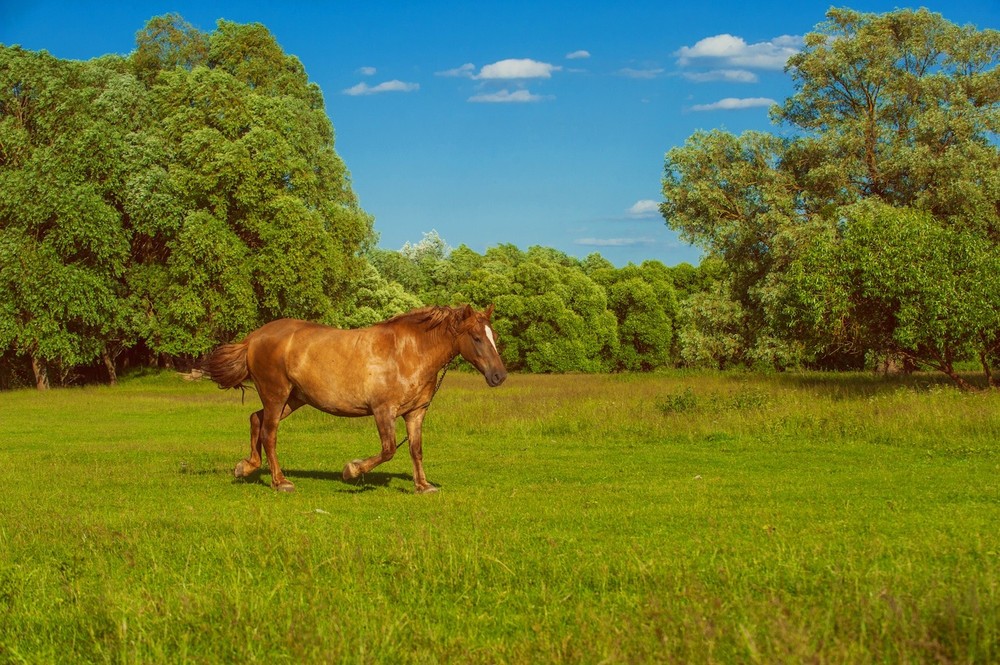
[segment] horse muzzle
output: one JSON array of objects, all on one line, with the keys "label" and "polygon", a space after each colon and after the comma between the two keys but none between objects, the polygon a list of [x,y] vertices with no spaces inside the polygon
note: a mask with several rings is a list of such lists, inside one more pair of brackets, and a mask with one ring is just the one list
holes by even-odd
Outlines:
[{"label": "horse muzzle", "polygon": [[503,369],[499,369],[495,370],[489,370],[483,373],[487,382],[490,387],[497,387],[505,381],[507,377],[507,372]]}]

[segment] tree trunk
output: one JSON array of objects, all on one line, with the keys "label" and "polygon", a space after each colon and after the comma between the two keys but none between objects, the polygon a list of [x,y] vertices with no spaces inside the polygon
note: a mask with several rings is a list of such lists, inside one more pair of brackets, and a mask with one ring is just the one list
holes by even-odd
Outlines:
[{"label": "tree trunk", "polygon": [[942,371],[957,384],[960,389],[967,392],[974,392],[978,390],[976,387],[969,383],[956,372],[950,362],[942,363]]},{"label": "tree trunk", "polygon": [[117,374],[114,360],[109,353],[106,347],[102,351],[101,356],[109,375],[109,379],[110,385],[117,385]]},{"label": "tree trunk", "polygon": [[984,374],[987,380],[987,385],[991,388],[997,388],[998,384],[997,380],[990,367],[988,355],[985,350],[980,351],[980,359]]},{"label": "tree trunk", "polygon": [[39,390],[47,390],[50,386],[47,369],[42,361],[38,359],[35,354],[31,354],[31,361],[36,383],[36,388]]}]

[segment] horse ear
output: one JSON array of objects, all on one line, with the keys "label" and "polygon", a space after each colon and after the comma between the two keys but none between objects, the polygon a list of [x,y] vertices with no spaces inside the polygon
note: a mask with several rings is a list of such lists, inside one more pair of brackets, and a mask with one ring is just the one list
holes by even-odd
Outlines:
[{"label": "horse ear", "polygon": [[461,319],[464,320],[469,318],[474,315],[474,311],[470,304],[466,304],[461,311]]},{"label": "horse ear", "polygon": [[486,309],[484,312],[485,316],[486,314],[487,319],[491,319],[492,315],[494,311],[494,304],[491,303]]}]

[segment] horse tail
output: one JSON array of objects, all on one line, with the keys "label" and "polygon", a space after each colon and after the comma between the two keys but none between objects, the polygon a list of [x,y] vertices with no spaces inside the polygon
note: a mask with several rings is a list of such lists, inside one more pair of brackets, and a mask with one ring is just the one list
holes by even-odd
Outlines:
[{"label": "horse tail", "polygon": [[249,377],[247,357],[249,343],[245,340],[242,342],[222,345],[217,348],[202,362],[201,367],[221,389],[246,388],[245,382]]}]

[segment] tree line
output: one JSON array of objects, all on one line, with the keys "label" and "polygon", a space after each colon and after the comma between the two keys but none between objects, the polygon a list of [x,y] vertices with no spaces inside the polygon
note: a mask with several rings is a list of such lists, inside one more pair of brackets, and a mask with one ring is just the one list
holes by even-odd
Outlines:
[{"label": "tree line", "polygon": [[137,34],[135,51],[78,63],[5,45],[0,52],[0,385],[64,383],[91,376],[113,381],[123,366],[190,365],[218,343],[237,338],[267,321],[289,315],[341,326],[365,326],[421,304],[494,303],[503,359],[515,372],[644,371],[673,366],[862,368],[885,360],[943,371],[964,387],[972,387],[959,370],[974,363],[993,387],[1000,354],[1000,82],[1000,32],[957,26],[926,10],[868,14],[833,8],[787,65],[796,93],[771,113],[783,134],[699,132],[665,155],[662,211],[667,224],[706,252],[700,266],[666,266],[656,260],[618,268],[596,254],[580,260],[546,247],[449,248],[435,232],[397,251],[379,249],[372,219],[358,204],[319,91],[297,59],[284,53],[265,27],[220,21],[213,32],[199,32],[175,14],[154,18]]}]

